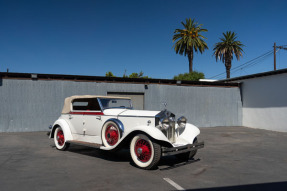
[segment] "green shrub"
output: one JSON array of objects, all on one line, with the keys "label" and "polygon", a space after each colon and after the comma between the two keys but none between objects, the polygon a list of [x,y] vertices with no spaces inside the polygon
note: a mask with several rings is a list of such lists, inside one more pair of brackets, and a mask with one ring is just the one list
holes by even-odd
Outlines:
[{"label": "green shrub", "polygon": [[109,72],[106,72],[105,76],[108,77],[116,77],[111,71],[107,71]]},{"label": "green shrub", "polygon": [[188,73],[180,74],[176,76],[175,75],[173,79],[176,80],[182,80],[195,81],[199,81],[199,79],[203,79],[205,78],[204,73],[195,71],[191,72],[193,73]]},{"label": "green shrub", "polygon": [[[147,76],[143,76],[144,73],[142,71],[138,73],[135,73],[135,72],[129,75],[126,74],[126,69],[124,75],[123,73],[123,78],[140,78],[149,79],[149,77]],[[116,76],[110,71],[109,71],[107,72],[106,72],[105,76],[108,77],[118,77]]]}]

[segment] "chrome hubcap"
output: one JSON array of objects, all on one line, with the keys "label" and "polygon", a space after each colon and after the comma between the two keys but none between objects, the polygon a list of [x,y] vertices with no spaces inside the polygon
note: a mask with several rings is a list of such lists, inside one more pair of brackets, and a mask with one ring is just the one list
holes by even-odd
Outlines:
[{"label": "chrome hubcap", "polygon": [[142,154],[142,148],[138,148],[137,150],[137,154],[140,155]]}]

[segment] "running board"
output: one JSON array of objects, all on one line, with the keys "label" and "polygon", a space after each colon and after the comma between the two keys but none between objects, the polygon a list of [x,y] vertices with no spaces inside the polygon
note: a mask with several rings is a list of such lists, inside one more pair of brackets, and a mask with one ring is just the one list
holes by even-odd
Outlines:
[{"label": "running board", "polygon": [[75,144],[78,145],[90,147],[95,148],[99,148],[103,145],[100,144],[87,142],[74,140],[69,140],[71,141],[67,141],[67,143]]}]

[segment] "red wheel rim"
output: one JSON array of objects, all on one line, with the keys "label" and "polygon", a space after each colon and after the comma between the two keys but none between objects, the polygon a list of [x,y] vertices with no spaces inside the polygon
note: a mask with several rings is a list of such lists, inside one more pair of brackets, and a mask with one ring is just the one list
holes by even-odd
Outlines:
[{"label": "red wheel rim", "polygon": [[65,139],[64,140],[64,135],[62,130],[58,130],[57,135],[57,141],[59,146],[60,146],[64,145]]},{"label": "red wheel rim", "polygon": [[109,126],[108,126],[105,132],[105,138],[108,144],[111,146],[115,145],[118,141],[119,135],[118,129],[115,127],[111,125]]},{"label": "red wheel rim", "polygon": [[150,159],[152,154],[152,150],[150,145],[148,141],[143,139],[139,139],[139,141],[138,139],[135,145],[135,152],[138,159],[139,160],[142,162],[148,162]]}]

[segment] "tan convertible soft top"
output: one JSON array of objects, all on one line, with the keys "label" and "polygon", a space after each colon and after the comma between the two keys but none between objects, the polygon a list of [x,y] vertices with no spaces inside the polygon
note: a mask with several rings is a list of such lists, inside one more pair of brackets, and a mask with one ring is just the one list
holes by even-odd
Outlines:
[{"label": "tan convertible soft top", "polygon": [[76,99],[87,98],[104,98],[121,99],[132,99],[128,97],[121,97],[111,96],[107,96],[91,95],[76,95],[69,97],[65,98],[65,100],[64,105],[62,110],[62,114],[65,114],[70,113],[71,109],[71,103],[74,102],[72,101]]}]

